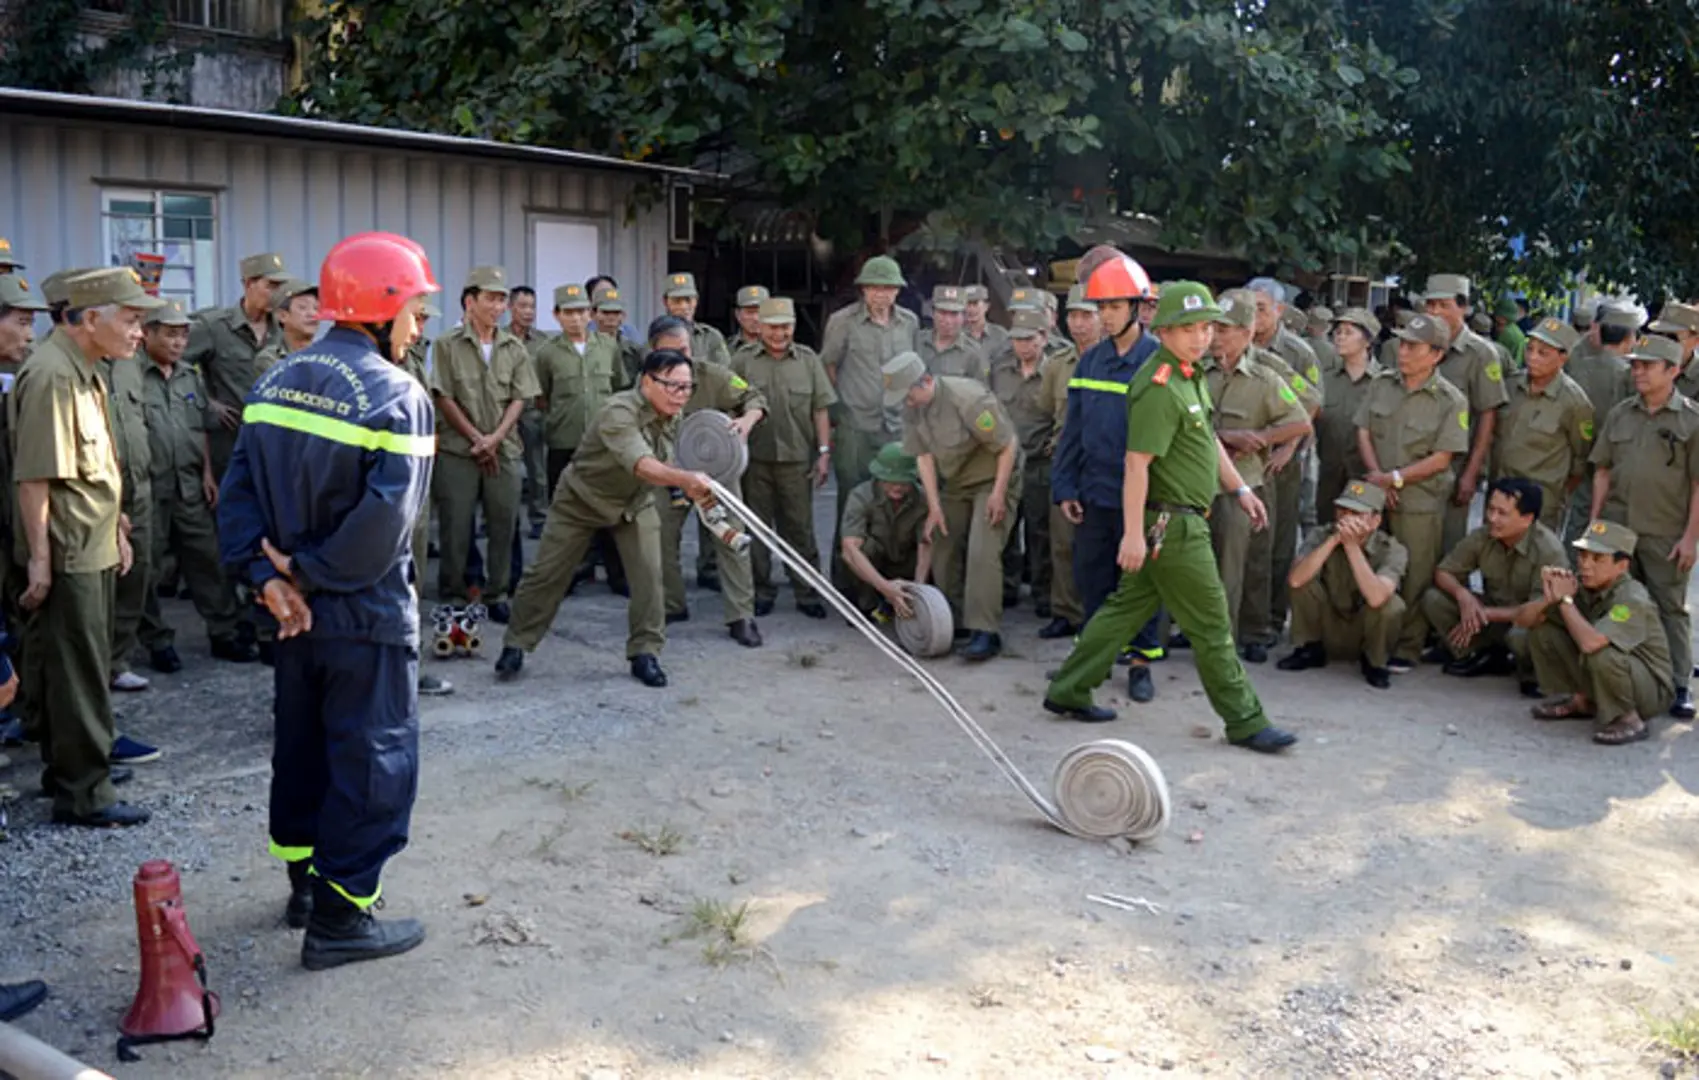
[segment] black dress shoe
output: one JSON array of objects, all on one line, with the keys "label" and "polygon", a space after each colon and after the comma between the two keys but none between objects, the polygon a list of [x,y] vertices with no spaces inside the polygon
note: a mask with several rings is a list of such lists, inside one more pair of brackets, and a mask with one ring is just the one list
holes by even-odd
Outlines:
[{"label": "black dress shoe", "polygon": [[816,619],[825,619],[827,615],[827,610],[824,604],[816,601],[798,603],[797,608],[798,612],[809,618]]},{"label": "black dress shoe", "polygon": [[158,672],[169,674],[179,672],[182,668],[182,662],[175,648],[170,645],[159,649],[151,650],[149,662],[151,667]]},{"label": "black dress shoe", "polygon": [[1101,723],[1116,720],[1115,710],[1093,704],[1081,707],[1066,706],[1045,697],[1042,706],[1048,712],[1076,721],[1090,723]]},{"label": "black dress shoe", "polygon": [[1156,693],[1153,677],[1147,664],[1131,664],[1128,671],[1128,692],[1130,699],[1136,703],[1147,703],[1155,699]]},{"label": "black dress shoe", "polygon": [[505,625],[510,621],[511,613],[509,604],[505,602],[498,602],[488,605],[487,618],[494,623]]},{"label": "black dress shoe", "polygon": [[0,1022],[10,1022],[25,1015],[37,1007],[47,998],[48,986],[40,980],[31,980],[21,983],[0,985]]},{"label": "black dress shoe", "polygon": [[[210,651],[213,659],[236,663],[252,663],[259,659],[262,646],[271,643],[244,642],[235,637],[216,638],[210,640]],[[154,666],[161,671],[173,671],[178,669],[162,667],[156,662]],[[172,659],[176,658],[175,650],[171,649]],[[179,669],[181,665],[180,659],[177,663]]]},{"label": "black dress shoe", "polygon": [[677,612],[668,612],[665,616],[665,624],[670,625],[677,623],[689,621],[690,617],[688,609]]},{"label": "black dress shoe", "polygon": [[140,825],[150,821],[151,813],[144,809],[120,801],[90,815],[77,815],[67,811],[55,810],[52,816],[52,823],[92,828],[118,828]]},{"label": "black dress shoe", "polygon": [[1301,645],[1287,656],[1276,662],[1277,670],[1288,671],[1302,671],[1326,666],[1327,659],[1323,643],[1312,642]]},{"label": "black dress shoe", "polygon": [[314,896],[312,878],[307,860],[287,863],[290,892],[285,909],[285,925],[293,929],[301,929],[306,927],[312,914]]},{"label": "black dress shoe", "polygon": [[1242,660],[1247,663],[1258,664],[1266,663],[1268,656],[1267,648],[1263,645],[1258,643],[1251,643],[1243,646],[1238,650]]},{"label": "black dress shoe", "polygon": [[660,688],[668,685],[668,680],[655,655],[644,653],[633,657],[630,662],[630,669],[632,676],[651,688]]},{"label": "black dress shoe", "polygon": [[1691,721],[1695,718],[1696,710],[1688,688],[1680,688],[1675,691],[1674,701],[1669,710],[1669,715],[1679,720]]},{"label": "black dress shoe", "polygon": [[974,631],[968,642],[960,651],[961,659],[973,662],[983,662],[1000,654],[1001,648],[1000,634],[982,631]]},{"label": "black dress shoe", "polygon": [[752,619],[738,619],[728,625],[729,636],[740,645],[749,648],[755,648],[763,646],[763,640],[756,624]]},{"label": "black dress shoe", "polygon": [[756,617],[765,617],[771,615],[775,607],[775,601],[771,599],[757,599],[754,604],[753,610]]},{"label": "black dress shoe", "polygon": [[1041,639],[1051,640],[1069,637],[1077,633],[1079,628],[1077,625],[1062,617],[1055,617],[1037,633]]},{"label": "black dress shoe", "polygon": [[1472,678],[1481,676],[1509,674],[1515,670],[1515,659],[1508,651],[1496,649],[1485,649],[1446,663],[1442,669],[1446,675],[1457,677]]},{"label": "black dress shoe", "polygon": [[1232,745],[1262,753],[1270,754],[1277,753],[1293,745],[1298,741],[1297,737],[1271,725],[1243,739],[1230,740]]},{"label": "black dress shoe", "polygon": [[352,963],[390,957],[413,949],[424,941],[426,933],[421,923],[412,919],[379,920],[368,910],[359,908],[333,889],[329,883],[320,879],[313,882],[312,912],[307,922],[302,951],[302,964],[307,970],[318,971]]},{"label": "black dress shoe", "polygon": [[513,678],[519,674],[524,664],[524,652],[517,647],[509,646],[504,646],[495,665],[497,677],[504,680]]},{"label": "black dress shoe", "polygon": [[1360,666],[1366,682],[1373,688],[1380,689],[1389,689],[1391,685],[1391,673],[1385,668],[1372,665],[1365,659]]},{"label": "black dress shoe", "polygon": [[720,592],[721,588],[720,577],[716,574],[710,574],[698,573],[696,580],[697,586],[702,589],[709,591]]}]

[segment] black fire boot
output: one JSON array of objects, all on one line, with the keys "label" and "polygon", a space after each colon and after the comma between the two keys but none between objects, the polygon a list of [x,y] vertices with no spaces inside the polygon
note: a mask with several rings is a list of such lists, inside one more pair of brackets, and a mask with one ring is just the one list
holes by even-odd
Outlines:
[{"label": "black fire boot", "polygon": [[314,907],[312,881],[307,860],[287,863],[290,892],[285,911],[285,924],[292,929],[301,929],[307,926]]},{"label": "black fire boot", "polygon": [[307,970],[320,971],[351,963],[390,957],[409,951],[422,943],[426,935],[423,925],[414,919],[398,919],[381,922],[368,910],[359,908],[321,878],[313,880],[313,912],[308,922],[302,948],[302,963]]}]

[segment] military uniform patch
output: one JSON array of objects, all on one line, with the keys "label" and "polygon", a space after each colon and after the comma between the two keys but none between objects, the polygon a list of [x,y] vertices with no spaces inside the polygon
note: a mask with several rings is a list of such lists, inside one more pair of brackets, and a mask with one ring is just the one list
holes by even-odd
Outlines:
[{"label": "military uniform patch", "polygon": [[1485,365],[1485,374],[1490,381],[1499,382],[1502,380],[1502,372],[1501,365],[1496,362]]},{"label": "military uniform patch", "polygon": [[1151,380],[1152,384],[1159,386],[1165,386],[1172,374],[1172,366],[1164,362],[1156,371],[1152,376]]},{"label": "military uniform patch", "polygon": [[991,411],[987,410],[978,415],[975,421],[975,426],[982,431],[989,432],[995,429],[996,425],[996,419],[994,415]]},{"label": "military uniform patch", "polygon": [[1312,364],[1306,372],[1306,376],[1310,384],[1319,384],[1321,380],[1318,366]]},{"label": "military uniform patch", "polygon": [[733,374],[730,379],[730,385],[735,389],[740,391],[748,389],[749,383],[740,376]]},{"label": "military uniform patch", "polygon": [[1594,437],[1594,423],[1590,420],[1583,420],[1580,425],[1580,433],[1585,440],[1591,441]]},{"label": "military uniform patch", "polygon": [[1289,404],[1294,404],[1298,401],[1297,396],[1291,388],[1284,384],[1279,385],[1279,395],[1282,400]]},{"label": "military uniform patch", "polygon": [[1627,605],[1619,604],[1612,607],[1608,614],[1611,621],[1620,624],[1628,622],[1632,615],[1631,609]]},{"label": "military uniform patch", "polygon": [[1465,410],[1458,414],[1458,422],[1460,427],[1466,431],[1470,428],[1469,412]]}]

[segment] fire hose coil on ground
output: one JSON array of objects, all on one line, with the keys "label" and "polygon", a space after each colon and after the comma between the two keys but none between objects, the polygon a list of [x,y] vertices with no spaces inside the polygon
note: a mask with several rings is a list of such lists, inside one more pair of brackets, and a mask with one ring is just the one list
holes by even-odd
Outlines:
[{"label": "fire hose coil on ground", "polygon": [[[1133,743],[1115,739],[1098,740],[1075,747],[1064,756],[1056,771],[1054,801],[1042,794],[934,676],[869,621],[859,610],[834,588],[828,578],[804,559],[717,480],[711,485],[714,497],[795,574],[817,589],[822,598],[886,656],[920,682],[995,766],[1055,827],[1074,836],[1093,839],[1124,837],[1135,841],[1153,838],[1166,829],[1171,815],[1170,795],[1163,774],[1153,759]],[[930,604],[917,589],[909,594],[922,603]],[[937,623],[928,618],[927,635]]]},{"label": "fire hose coil on ground", "polygon": [[948,602],[942,591],[933,586],[906,582],[904,589],[913,610],[911,617],[895,620],[895,633],[899,643],[912,656],[923,658],[941,657],[950,653],[953,643],[953,619]]}]

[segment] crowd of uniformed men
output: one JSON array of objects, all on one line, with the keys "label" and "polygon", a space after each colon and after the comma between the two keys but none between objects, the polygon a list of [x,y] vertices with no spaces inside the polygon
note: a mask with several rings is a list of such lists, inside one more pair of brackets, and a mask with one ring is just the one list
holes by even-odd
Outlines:
[{"label": "crowd of uniformed men", "polygon": [[[1103,263],[1065,295],[1017,288],[999,326],[983,285],[941,285],[932,290],[930,326],[895,301],[907,283],[896,260],[878,255],[859,269],[859,300],[829,317],[819,352],[794,340],[794,304],[754,284],[737,290],[733,338],[697,319],[698,285],[688,272],[667,275],[664,315],[636,338],[613,279],[553,285],[546,294],[557,332],[539,330],[539,296],[492,265],[468,273],[452,330],[411,350],[406,368],[427,387],[439,413],[431,500],[414,533],[415,567],[424,568],[434,515],[441,602],[482,602],[507,629],[496,671],[512,678],[545,635],[563,598],[598,572],[629,601],[628,661],[637,680],[662,687],[666,625],[689,618],[679,546],[701,479],[669,467],[678,416],[721,410],[749,449],[740,495],[798,551],[818,563],[813,491],[837,477],[836,526],[829,559],[834,582],[879,620],[910,615],[909,582],[934,582],[950,601],[962,659],[985,662],[1001,652],[1005,615],[1028,590],[1043,639],[1072,638],[1127,580],[1123,510],[1131,399],[1168,389],[1167,331],[1209,328],[1198,372],[1181,357],[1182,383],[1202,379],[1192,423],[1208,421],[1240,483],[1194,505],[1162,502],[1155,473],[1143,492],[1153,556],[1174,520],[1206,522],[1226,608],[1172,603],[1117,646],[1135,702],[1155,696],[1148,664],[1196,641],[1229,642],[1237,662],[1263,663],[1290,620],[1288,671],[1354,658],[1373,688],[1426,661],[1455,676],[1514,675],[1542,718],[1596,718],[1600,743],[1644,739],[1653,715],[1693,718],[1687,589],[1699,534],[1699,306],[1668,302],[1653,321],[1629,303],[1608,302],[1560,320],[1501,301],[1487,321],[1468,277],[1434,274],[1410,310],[1296,308],[1285,285],[1263,277],[1215,296],[1187,283],[1162,317],[1162,291],[1128,258]],[[111,788],[157,749],[113,734],[110,693],[146,690],[135,657],[166,673],[184,665],[158,599],[185,592],[206,624],[213,659],[271,662],[269,622],[219,563],[214,511],[250,390],[265,369],[316,340],[318,289],[268,253],[242,259],[239,302],[190,315],[126,269],[64,270],[36,282],[0,240],[0,381],[9,392],[3,448],[15,498],[3,500],[4,608],[22,659],[21,695],[8,736],[40,740],[57,821],[125,825],[147,816],[116,801]],[[696,583],[718,592],[729,637],[752,648],[779,595],[773,558],[762,547],[740,552],[701,529]],[[798,612],[825,619],[826,606],[805,581],[790,581]],[[1107,710],[1063,702],[1055,712],[1106,720]],[[446,680],[425,673],[420,692],[448,693]],[[1066,671],[1053,690],[1088,699]],[[44,314],[54,329],[37,344],[33,324]],[[527,570],[519,540],[541,541]],[[1468,528],[1479,495],[1485,524]]]}]

